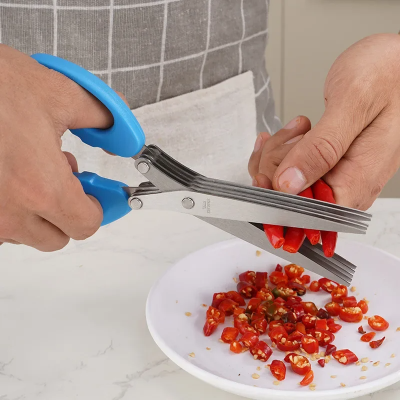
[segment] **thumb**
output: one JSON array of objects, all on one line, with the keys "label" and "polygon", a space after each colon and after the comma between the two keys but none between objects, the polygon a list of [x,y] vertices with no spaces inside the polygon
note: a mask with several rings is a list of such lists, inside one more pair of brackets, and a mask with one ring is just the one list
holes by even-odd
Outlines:
[{"label": "thumb", "polygon": [[337,108],[333,109],[327,108],[323,116],[316,126],[309,131],[304,136],[288,153],[281,162],[274,175],[272,183],[274,189],[283,192],[291,194],[297,194],[311,185],[335,166],[346,152],[353,141],[364,128],[365,122],[360,118],[356,119],[355,115],[348,111],[346,113]]}]

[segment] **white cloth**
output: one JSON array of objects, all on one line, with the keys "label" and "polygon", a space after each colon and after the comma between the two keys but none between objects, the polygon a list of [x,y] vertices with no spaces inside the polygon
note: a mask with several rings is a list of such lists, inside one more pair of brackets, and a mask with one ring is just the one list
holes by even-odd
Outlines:
[{"label": "white cloth", "polygon": [[[250,71],[208,88],[190,93],[132,110],[146,134],[146,144],[155,144],[177,160],[192,169],[206,176],[241,183],[250,183],[250,178],[247,171],[248,160],[253,148],[256,137],[256,117],[255,94],[253,82],[253,75]],[[91,171],[105,177],[121,181],[130,186],[135,186],[145,180],[135,169],[133,160],[110,156],[99,149],[87,146],[69,132],[63,136],[63,149],[71,152],[77,157],[80,171]]]}]

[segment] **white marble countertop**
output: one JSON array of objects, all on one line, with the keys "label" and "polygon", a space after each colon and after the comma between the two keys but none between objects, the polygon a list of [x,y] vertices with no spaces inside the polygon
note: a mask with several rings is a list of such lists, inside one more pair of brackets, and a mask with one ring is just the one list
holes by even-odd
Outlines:
[{"label": "white marble countertop", "polygon": [[[145,319],[145,305],[147,294],[154,281],[173,263],[188,253],[215,242],[228,239],[229,235],[192,217],[178,214],[136,212],[101,230],[92,238],[84,242],[74,242],[58,253],[44,254],[22,246],[3,245],[0,251],[0,400],[69,400],[73,399],[98,400],[128,400],[148,398],[154,400],[201,400],[208,398],[215,400],[242,399],[212,387],[189,375],[167,359],[154,343],[148,332]],[[353,238],[376,246],[400,257],[400,199],[379,199],[372,208],[374,218],[367,236]],[[400,397],[400,383],[380,393],[362,397],[366,399],[394,400]]]}]

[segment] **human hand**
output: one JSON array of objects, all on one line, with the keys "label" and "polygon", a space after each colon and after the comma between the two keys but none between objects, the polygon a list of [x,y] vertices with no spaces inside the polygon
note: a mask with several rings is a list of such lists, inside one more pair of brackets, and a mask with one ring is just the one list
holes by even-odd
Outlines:
[{"label": "human hand", "polygon": [[21,243],[43,251],[52,251],[64,247],[71,238],[79,240],[89,237],[99,228],[102,220],[102,209],[97,200],[85,194],[79,181],[72,172],[77,170],[77,164],[73,155],[61,152],[61,137],[67,129],[86,128],[106,128],[113,123],[112,115],[100,102],[74,82],[63,75],[42,66],[26,55],[4,45],[0,45],[0,78],[2,90],[0,101],[0,211],[0,242]]},{"label": "human hand", "polygon": [[263,135],[262,146],[257,155],[253,154],[249,164],[249,171],[253,177],[279,191],[296,194],[322,177],[333,190],[337,203],[346,206],[365,210],[370,207],[384,186],[397,170],[400,165],[400,36],[393,34],[380,34],[368,37],[356,43],[338,57],[328,74],[325,85],[324,93],[326,109],[320,121],[307,134],[304,117],[299,118],[297,127],[290,129],[298,135],[303,132],[304,136],[290,148],[279,145],[273,150],[266,151],[263,147],[271,147],[270,140]]}]

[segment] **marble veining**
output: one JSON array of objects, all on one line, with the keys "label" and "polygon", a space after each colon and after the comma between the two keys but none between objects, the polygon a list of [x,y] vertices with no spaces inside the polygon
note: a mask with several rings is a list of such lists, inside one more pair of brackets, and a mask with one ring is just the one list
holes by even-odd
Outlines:
[{"label": "marble veining", "polygon": [[[64,250],[52,254],[41,253],[27,247],[6,245],[0,247],[0,324],[0,400],[66,400],[76,399],[95,400],[129,400],[145,398],[169,400],[202,400],[209,397],[214,400],[243,399],[214,388],[184,372],[166,357],[154,343],[148,332],[145,319],[145,304],[148,291],[160,275],[174,262],[191,252],[213,243],[228,239],[229,235],[193,217],[177,214],[158,212],[136,212],[115,223],[100,230],[95,236],[84,242],[71,242]],[[379,199],[370,210],[375,216],[366,236],[343,235],[373,245],[400,257],[400,199]],[[400,383],[359,399],[395,400],[400,397]]]}]

